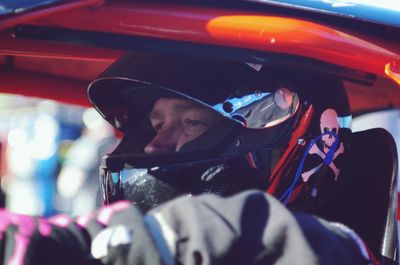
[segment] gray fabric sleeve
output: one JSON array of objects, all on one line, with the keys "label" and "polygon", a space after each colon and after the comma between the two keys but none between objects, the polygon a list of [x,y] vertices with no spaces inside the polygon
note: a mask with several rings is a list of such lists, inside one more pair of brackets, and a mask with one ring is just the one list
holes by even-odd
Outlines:
[{"label": "gray fabric sleeve", "polygon": [[205,264],[308,264],[369,264],[368,260],[363,256],[359,246],[346,229],[342,229],[340,225],[332,224],[309,215],[291,213],[279,202],[272,197],[262,192],[248,191],[229,198],[222,198],[215,195],[207,195],[188,197],[182,197],[167,203],[149,212],[146,218],[150,233],[155,240],[160,253],[166,253],[163,263],[192,265]]},{"label": "gray fabric sleeve", "polygon": [[[150,235],[148,226],[146,224],[146,219],[136,207],[131,206],[118,209],[114,212],[110,211],[111,205],[96,212],[86,228],[89,234],[92,238],[91,245],[91,253],[94,258],[100,260],[102,264],[107,265],[160,265],[165,264],[160,256],[158,247],[155,244],[158,239]],[[104,224],[105,216],[109,216],[109,221]],[[117,202],[114,206],[118,204]]]}]

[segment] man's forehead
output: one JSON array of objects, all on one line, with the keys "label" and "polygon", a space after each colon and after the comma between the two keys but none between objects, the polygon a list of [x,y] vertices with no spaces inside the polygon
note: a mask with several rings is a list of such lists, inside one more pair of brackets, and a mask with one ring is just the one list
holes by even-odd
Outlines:
[{"label": "man's forehead", "polygon": [[205,106],[201,105],[201,104],[188,99],[174,98],[159,98],[155,103],[151,111],[149,117],[154,118],[166,111],[170,111],[179,113],[180,112],[184,112],[193,109],[209,109]]},{"label": "man's forehead", "polygon": [[188,108],[206,108],[206,107],[197,102],[194,101],[189,99],[175,98],[159,98],[155,103],[153,107],[153,109],[159,108],[168,107],[179,110],[184,110]]}]

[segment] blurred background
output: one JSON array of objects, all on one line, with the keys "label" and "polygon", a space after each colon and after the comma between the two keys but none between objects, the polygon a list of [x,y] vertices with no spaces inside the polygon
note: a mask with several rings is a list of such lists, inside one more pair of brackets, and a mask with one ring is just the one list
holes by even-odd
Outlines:
[{"label": "blurred background", "polygon": [[0,122],[1,186],[2,192],[0,201],[2,205],[15,212],[35,215],[48,216],[63,213],[75,216],[85,214],[98,207],[101,202],[98,179],[98,170],[101,157],[112,150],[117,142],[113,128],[92,108],[84,108],[71,105],[61,104],[54,101],[11,95],[0,95]]}]

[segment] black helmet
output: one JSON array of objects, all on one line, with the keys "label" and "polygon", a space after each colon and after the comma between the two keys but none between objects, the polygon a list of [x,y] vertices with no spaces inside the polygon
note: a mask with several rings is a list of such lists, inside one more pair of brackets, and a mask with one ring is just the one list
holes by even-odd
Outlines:
[{"label": "black helmet", "polygon": [[[124,134],[120,143],[114,151],[103,158],[100,175],[105,204],[122,199],[131,200],[145,211],[179,195],[188,194],[214,193],[226,196],[247,189],[261,189],[271,193],[290,206],[300,208],[315,207],[315,203],[328,195],[323,186],[334,184],[338,179],[342,161],[347,146],[346,141],[351,119],[348,102],[342,82],[336,79],[294,70],[273,67],[254,63],[236,62],[211,58],[161,53],[131,53],[118,60],[90,84],[88,94],[93,105],[105,119]],[[154,111],[163,101],[168,102],[180,102],[196,108],[200,114],[216,120],[193,139],[162,152],[146,152],[146,148],[158,134],[158,121],[154,124]],[[172,118],[180,124],[187,122],[186,117],[173,114]],[[198,121],[190,120],[190,125],[199,126]]]}]

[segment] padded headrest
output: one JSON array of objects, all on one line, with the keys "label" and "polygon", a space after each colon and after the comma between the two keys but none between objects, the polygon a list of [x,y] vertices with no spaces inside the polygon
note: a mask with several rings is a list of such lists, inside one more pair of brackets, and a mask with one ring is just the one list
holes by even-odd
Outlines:
[{"label": "padded headrest", "polygon": [[398,163],[397,151],[395,142],[391,134],[383,128],[376,128],[368,130],[353,133],[351,137],[351,148],[349,153],[348,160],[339,184],[335,199],[329,207],[324,217],[333,221],[338,221],[347,225],[356,231],[367,244],[377,257],[383,259],[396,260],[397,240],[397,185]]}]

